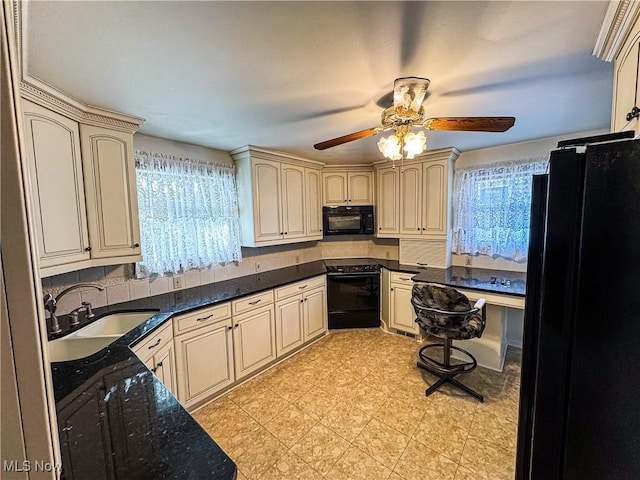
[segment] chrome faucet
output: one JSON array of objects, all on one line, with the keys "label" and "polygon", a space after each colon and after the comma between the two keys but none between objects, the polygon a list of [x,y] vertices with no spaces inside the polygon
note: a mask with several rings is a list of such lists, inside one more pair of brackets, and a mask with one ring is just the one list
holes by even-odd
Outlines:
[{"label": "chrome faucet", "polygon": [[[56,315],[57,303],[63,296],[72,291],[81,288],[94,288],[100,291],[104,291],[104,287],[96,284],[83,283],[70,286],[54,297],[49,293],[45,294],[44,299],[44,307],[50,314],[50,323],[49,330],[51,334],[61,333],[61,330],[58,319]],[[88,319],[94,316],[91,305],[87,302],[83,302],[81,307],[74,309],[70,314],[70,325],[78,325],[78,313],[81,311],[86,311]]]}]

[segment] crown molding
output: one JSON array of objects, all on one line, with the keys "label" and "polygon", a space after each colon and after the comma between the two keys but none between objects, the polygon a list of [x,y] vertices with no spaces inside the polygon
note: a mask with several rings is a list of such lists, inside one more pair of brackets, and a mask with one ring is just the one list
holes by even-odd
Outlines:
[{"label": "crown molding", "polygon": [[325,165],[324,163],[284,152],[262,148],[251,145],[247,145],[233,150],[229,152],[230,156],[235,160],[243,158],[260,158],[266,160],[277,161],[281,162],[284,161],[289,162],[293,161],[308,165],[310,164],[321,168]]},{"label": "crown molding", "polygon": [[18,61],[17,70],[20,81],[20,89],[21,97],[29,100],[81,123],[100,127],[104,127],[132,134],[138,130],[145,120],[141,118],[112,111],[89,105],[29,74],[26,70],[28,50],[27,45],[27,40],[23,34],[27,29],[27,19],[26,10],[28,2],[13,0],[12,4],[15,40],[18,54]]},{"label": "crown molding", "polygon": [[620,51],[633,26],[640,16],[640,1],[636,0],[618,0],[610,2],[593,51],[593,55],[603,60],[610,62],[616,58]]}]

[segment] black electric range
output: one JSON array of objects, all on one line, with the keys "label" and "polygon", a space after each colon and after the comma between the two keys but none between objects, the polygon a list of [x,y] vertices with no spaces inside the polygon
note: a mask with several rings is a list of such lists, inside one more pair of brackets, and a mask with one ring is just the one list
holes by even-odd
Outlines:
[{"label": "black electric range", "polygon": [[369,259],[341,259],[337,260],[326,260],[327,280],[328,329],[355,328],[371,328],[380,326],[380,268],[379,264]]}]

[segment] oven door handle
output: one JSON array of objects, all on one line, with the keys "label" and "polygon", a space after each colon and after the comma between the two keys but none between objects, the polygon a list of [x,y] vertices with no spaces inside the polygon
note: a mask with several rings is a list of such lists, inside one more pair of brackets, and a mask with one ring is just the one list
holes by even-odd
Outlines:
[{"label": "oven door handle", "polygon": [[380,276],[379,275],[380,272],[356,272],[352,273],[340,272],[333,273],[327,273],[327,277],[338,277],[361,278],[367,278]]}]

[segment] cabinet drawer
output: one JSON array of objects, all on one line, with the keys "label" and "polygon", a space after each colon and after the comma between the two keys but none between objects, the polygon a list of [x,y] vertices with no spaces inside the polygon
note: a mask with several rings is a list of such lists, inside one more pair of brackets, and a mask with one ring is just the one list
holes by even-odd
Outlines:
[{"label": "cabinet drawer", "polygon": [[237,300],[232,301],[232,313],[234,316],[258,307],[260,307],[274,302],[273,294],[273,290],[269,290],[254,295]]},{"label": "cabinet drawer", "polygon": [[275,290],[275,294],[276,300],[278,300],[294,295],[308,291],[314,288],[320,287],[325,285],[325,276],[319,276],[278,288]]},{"label": "cabinet drawer", "polygon": [[394,272],[390,272],[390,281],[393,283],[398,283],[408,285],[413,285],[411,278],[416,275],[413,273]]},{"label": "cabinet drawer", "polygon": [[174,333],[177,335],[196,329],[202,326],[211,324],[231,316],[231,308],[230,301],[207,308],[202,309],[186,314],[174,318]]},{"label": "cabinet drawer", "polygon": [[133,347],[134,353],[139,357],[144,360],[154,353],[163,346],[172,341],[173,337],[173,329],[172,324],[173,320],[169,320],[158,330],[154,332],[141,342]]}]

